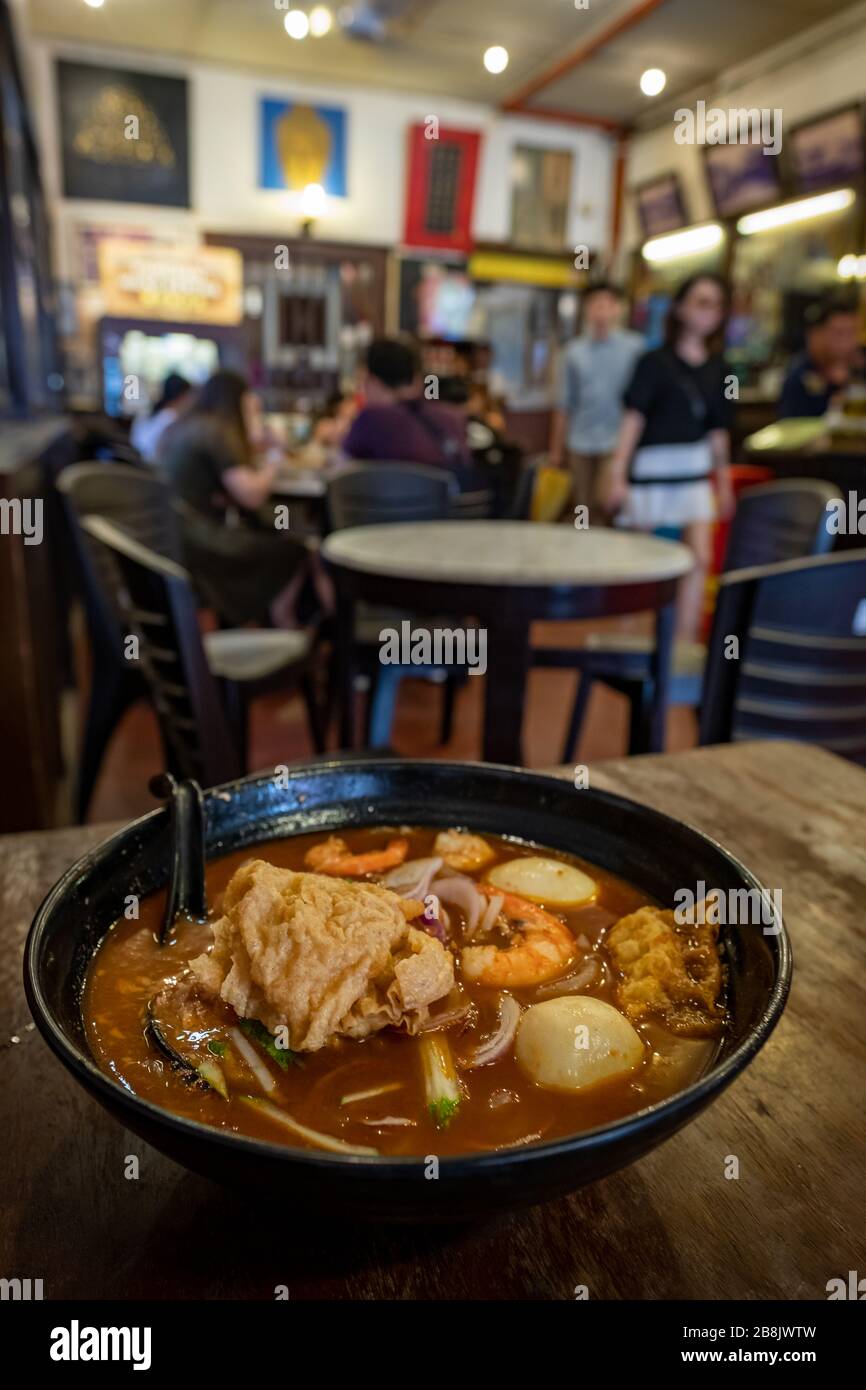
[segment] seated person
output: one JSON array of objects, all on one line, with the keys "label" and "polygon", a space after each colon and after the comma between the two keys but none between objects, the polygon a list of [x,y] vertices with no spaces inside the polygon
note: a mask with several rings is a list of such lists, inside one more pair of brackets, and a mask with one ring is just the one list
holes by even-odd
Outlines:
[{"label": "seated person", "polygon": [[820,417],[826,414],[836,396],[849,385],[861,357],[858,340],[858,316],[855,308],[849,302],[829,300],[812,307],[806,315],[806,350],[793,359],[788,370],[779,405],[778,418]]},{"label": "seated person", "polygon": [[160,397],[154,405],[150,414],[142,414],[136,417],[131,428],[130,441],[147,463],[155,463],[160,442],[164,433],[177,419],[190,400],[193,387],[184,377],[176,373],[170,373],[165,379]]},{"label": "seated person", "polygon": [[420,393],[418,361],[412,349],[398,340],[381,339],[372,341],[367,352],[364,391],[366,403],[351,425],[343,445],[346,455],[357,460],[410,462],[447,469],[455,475],[462,489],[474,486],[473,462],[465,437],[465,420],[444,408],[435,400],[428,400]]},{"label": "seated person", "polygon": [[199,389],[186,413],[163,435],[157,462],[172,484],[182,508],[182,537],[186,561],[202,594],[224,618],[238,626],[251,621],[293,626],[292,603],[308,566],[304,544],[277,531],[260,510],[269,499],[280,463],[276,458],[258,463],[256,443],[264,440],[259,402],[242,377],[230,371],[218,371]]}]

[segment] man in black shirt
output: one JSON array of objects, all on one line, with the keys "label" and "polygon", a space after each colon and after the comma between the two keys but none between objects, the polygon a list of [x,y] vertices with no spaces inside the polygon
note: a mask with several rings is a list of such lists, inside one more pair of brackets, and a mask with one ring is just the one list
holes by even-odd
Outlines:
[{"label": "man in black shirt", "polygon": [[807,316],[806,351],[793,359],[785,381],[779,405],[778,419],[820,417],[826,414],[834,397],[848,385],[861,356],[858,340],[858,320],[856,310],[845,302],[831,301],[814,307]]}]

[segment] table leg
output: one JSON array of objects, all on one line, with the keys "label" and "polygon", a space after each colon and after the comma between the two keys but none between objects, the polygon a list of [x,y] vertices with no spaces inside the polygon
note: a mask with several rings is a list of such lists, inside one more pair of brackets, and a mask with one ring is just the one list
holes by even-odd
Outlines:
[{"label": "table leg", "polygon": [[672,663],[673,659],[676,603],[673,599],[657,611],[655,647],[650,659],[650,671],[652,683],[652,696],[648,711],[648,752],[664,752]]},{"label": "table leg", "polygon": [[355,602],[351,595],[347,594],[341,584],[337,587],[335,654],[336,658],[339,713],[339,746],[346,751],[354,749],[356,736],[355,703]]},{"label": "table leg", "polygon": [[530,624],[524,618],[515,617],[494,626],[487,624],[487,663],[483,743],[483,760],[523,766],[521,734],[528,676],[531,665]]}]

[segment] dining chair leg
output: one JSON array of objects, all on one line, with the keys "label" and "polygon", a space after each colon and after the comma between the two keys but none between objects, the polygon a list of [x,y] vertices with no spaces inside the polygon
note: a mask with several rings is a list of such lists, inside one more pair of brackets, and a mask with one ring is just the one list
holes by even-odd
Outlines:
[{"label": "dining chair leg", "polygon": [[483,757],[485,761],[522,766],[522,723],[532,656],[529,619],[522,614],[513,614],[509,617],[503,616],[494,624],[491,620],[487,625],[487,670],[485,678],[485,703],[483,733]]},{"label": "dining chair leg", "polygon": [[327,746],[327,736],[325,723],[322,710],[317,693],[315,680],[312,674],[308,672],[300,678],[299,686],[305,706],[307,721],[313,748],[316,753],[325,753]]},{"label": "dining chair leg", "polygon": [[649,682],[634,682],[625,692],[629,700],[630,711],[628,755],[640,755],[653,751],[651,747],[651,732],[652,688]]},{"label": "dining chair leg", "polygon": [[443,691],[439,743],[443,746],[450,741],[453,733],[456,698],[457,691],[465,682],[467,678],[464,669],[449,669],[447,673]]},{"label": "dining chair leg", "polygon": [[108,743],[127,709],[147,692],[138,673],[126,672],[106,663],[99,675],[94,671],[88,701],[75,785],[75,809],[78,822],[84,823]]},{"label": "dining chair leg", "polygon": [[336,624],[335,655],[339,696],[339,743],[341,748],[351,751],[355,746],[355,686],[354,681],[356,666],[355,639],[355,602],[341,586],[338,590]]},{"label": "dining chair leg", "polygon": [[412,673],[412,668],[397,666],[383,666],[376,672],[369,696],[367,742],[370,749],[380,749],[390,746],[393,723],[399,686],[404,675]]},{"label": "dining chair leg", "polygon": [[676,614],[676,603],[674,598],[658,610],[656,617],[655,646],[650,656],[650,679],[652,691],[646,718],[648,725],[647,752],[663,752],[665,747],[667,718],[674,647],[674,638]]},{"label": "dining chair leg", "polygon": [[581,672],[579,676],[579,684],[573,704],[560,761],[568,764],[573,758],[579,739],[588,706],[593,684],[593,676],[587,672]]}]

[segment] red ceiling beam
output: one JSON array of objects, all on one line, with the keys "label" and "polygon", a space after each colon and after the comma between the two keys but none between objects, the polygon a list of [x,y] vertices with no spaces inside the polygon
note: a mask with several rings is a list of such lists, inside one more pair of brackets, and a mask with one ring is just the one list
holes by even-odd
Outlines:
[{"label": "red ceiling beam", "polygon": [[571,124],[596,129],[619,136],[625,133],[628,128],[622,122],[603,116],[586,113],[534,107],[527,104],[509,105],[501,109],[511,115],[519,115],[556,122],[560,124]]},{"label": "red ceiling beam", "polygon": [[[501,109],[505,111],[526,110],[527,103],[539,93],[586,62],[603,47],[645,19],[664,4],[666,0],[639,0],[634,6],[595,34],[571,50],[563,57],[525,84],[504,102]],[[539,114],[536,110],[530,114]]]}]

